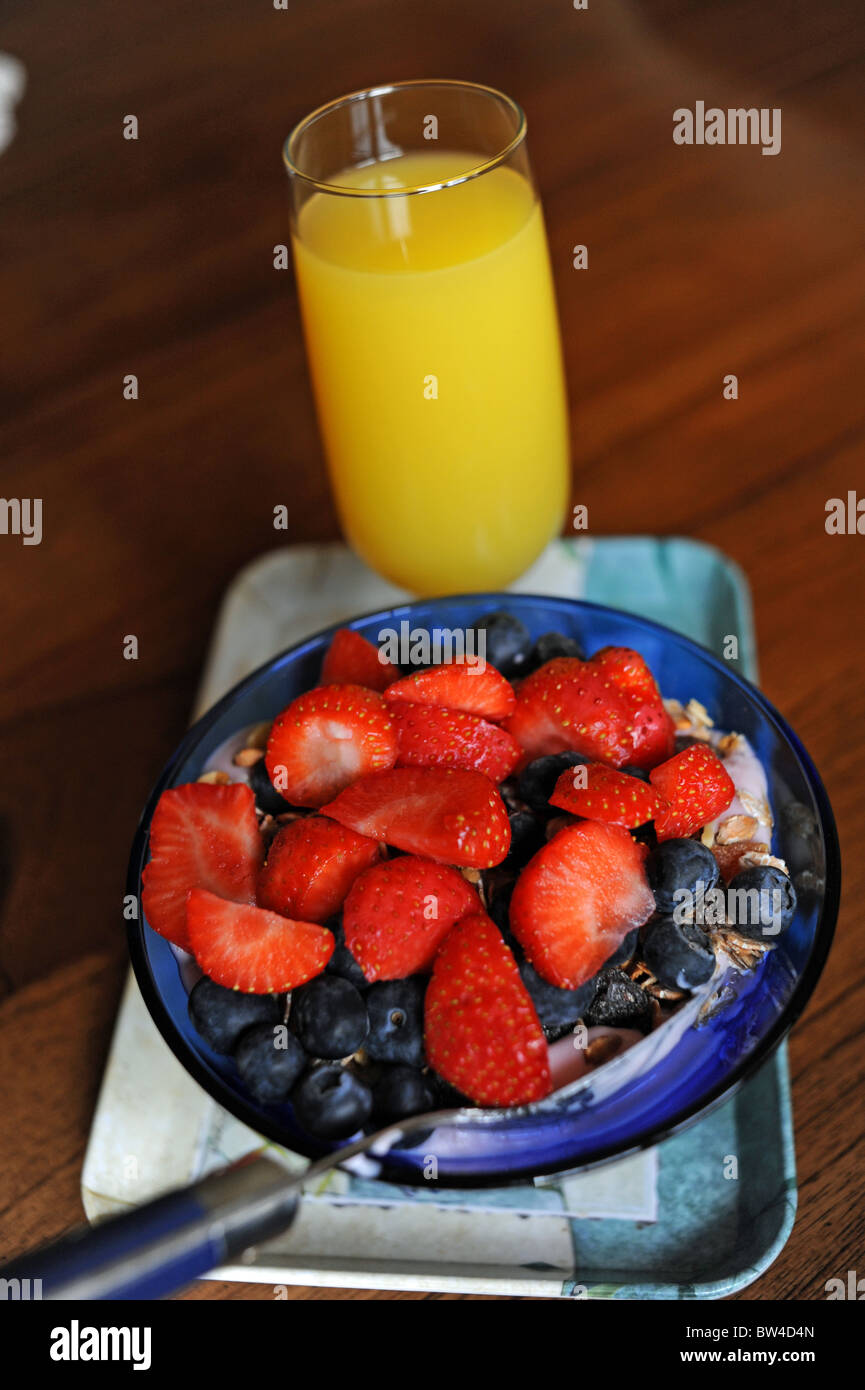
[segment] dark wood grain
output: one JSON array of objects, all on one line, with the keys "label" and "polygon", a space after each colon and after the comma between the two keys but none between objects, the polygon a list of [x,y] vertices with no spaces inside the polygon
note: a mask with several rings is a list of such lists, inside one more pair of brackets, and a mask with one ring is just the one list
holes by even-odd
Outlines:
[{"label": "dark wood grain", "polygon": [[[845,856],[844,902],[835,949],[791,1045],[801,1204],[793,1236],[774,1266],[740,1298],[821,1299],[826,1278],[862,1266],[865,1239],[862,1092],[865,1007],[863,835],[863,537],[825,535],[825,500],[865,486],[865,176],[865,131],[861,120],[865,19],[857,2],[613,0],[576,13],[565,0],[432,0],[421,6],[390,0],[307,0],[278,12],[265,0],[149,0],[148,4],[5,0],[0,47],[21,57],[31,74],[16,140],[0,160],[0,398],[4,496],[42,496],[46,535],[37,548],[0,535],[0,757],[0,1002],[3,1248],[19,1250],[79,1220],[78,1174],[122,977],[124,951],[118,911],[129,842],[143,798],[186,721],[219,596],[239,567],[276,543],[338,536],[315,431],[291,276],[272,269],[272,247],[288,238],[280,143],[296,118],[332,95],[393,77],[452,74],[508,89],[528,110],[531,150],[546,209],[563,327],[573,419],[574,499],[588,505],[591,531],[691,534],[724,549],[744,567],[753,586],[763,685],[814,753],[836,808]],[[752,148],[678,148],[672,142],[672,110],[695,102],[783,108],[783,153],[768,159]],[[266,1287],[201,1284],[187,1298],[268,1298]],[[394,1297],[361,1291],[292,1290],[293,1299]],[[269,522],[276,502],[290,502],[290,531],[276,538]],[[589,271],[570,268],[574,243],[589,245]],[[121,139],[122,116],[139,116],[139,141]],[[140,400],[122,400],[124,374],[140,377]],[[139,636],[140,660],[122,660],[122,637]],[[739,375],[739,401],[722,399],[722,377]]]}]

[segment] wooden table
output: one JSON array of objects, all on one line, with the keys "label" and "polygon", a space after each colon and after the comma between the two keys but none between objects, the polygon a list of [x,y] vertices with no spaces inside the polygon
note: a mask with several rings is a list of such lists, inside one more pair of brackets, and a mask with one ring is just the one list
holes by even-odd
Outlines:
[{"label": "wooden table", "polygon": [[[722,547],[745,568],[753,586],[764,688],[800,732],[827,781],[847,853],[844,903],[834,952],[791,1046],[800,1182],[800,1216],[781,1258],[743,1297],[821,1299],[826,1278],[860,1267],[865,1246],[862,1079],[865,858],[854,850],[863,835],[863,536],[826,534],[825,503],[865,484],[865,254],[864,18],[856,0],[689,3],[685,0],[592,0],[584,12],[561,0],[435,0],[420,7],[387,0],[288,1],[287,11],[231,0],[117,6],[112,0],[5,0],[0,47],[21,57],[30,72],[16,140],[0,160],[3,495],[43,497],[45,537],[38,547],[0,535],[2,687],[0,691],[2,922],[0,929],[0,1186],[6,1254],[58,1233],[80,1218],[78,1175],[125,964],[120,904],[128,845],[144,796],[186,721],[218,598],[239,567],[276,543],[337,536],[310,403],[291,273],[273,270],[273,246],[288,239],[280,140],[300,115],[333,95],[393,77],[453,74],[512,91],[528,110],[531,150],[547,213],[573,405],[574,501],[587,504],[592,533],[686,533]],[[696,103],[783,109],[783,151],[673,144],[672,111]],[[199,1285],[188,1298],[268,1298],[265,1287]],[[290,504],[290,532],[274,537],[271,508]],[[589,270],[571,268],[574,244],[589,246]],[[295,1298],[379,1296],[296,1289]],[[139,119],[138,141],[121,138],[127,114]],[[138,661],[123,659],[123,638],[138,636]],[[126,375],[139,377],[139,400],[123,399]],[[738,400],[723,398],[723,377],[738,376]]]}]

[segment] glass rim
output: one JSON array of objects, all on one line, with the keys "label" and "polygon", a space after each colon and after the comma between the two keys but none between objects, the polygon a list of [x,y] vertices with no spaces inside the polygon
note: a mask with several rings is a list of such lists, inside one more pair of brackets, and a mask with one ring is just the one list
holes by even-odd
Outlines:
[{"label": "glass rim", "polygon": [[[503,164],[526,138],[527,120],[520,104],[499,89],[484,84],[456,79],[422,78],[384,84],[359,90],[334,99],[316,108],[295,125],[284,142],[282,153],[284,165],[290,178],[299,179],[312,189],[332,195],[367,198],[401,197],[430,192],[459,185],[480,176]],[[338,184],[326,179],[316,179],[299,168],[294,157],[297,140],[316,122],[341,107],[356,102],[415,87],[445,87],[483,93],[493,97],[509,110],[516,120],[516,131],[511,140],[495,155],[449,179],[397,189],[366,189]]]}]

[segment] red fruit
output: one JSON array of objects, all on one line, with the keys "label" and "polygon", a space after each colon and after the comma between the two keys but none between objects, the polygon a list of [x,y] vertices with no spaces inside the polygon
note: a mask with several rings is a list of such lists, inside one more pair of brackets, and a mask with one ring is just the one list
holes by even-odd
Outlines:
[{"label": "red fruit", "polygon": [[265,756],[267,771],[275,788],[291,803],[302,806],[320,807],[362,774],[392,767],[397,755],[396,732],[380,695],[360,686],[350,684],[318,687],[298,697],[276,719],[272,727]]},{"label": "red fruit", "polygon": [[649,775],[652,785],[666,804],[666,809],[656,818],[655,829],[659,840],[690,836],[728,808],[735,795],[735,786],[721,760],[711,748],[701,743],[692,745],[653,770]]},{"label": "red fruit", "polygon": [[429,969],[440,944],[457,921],[468,913],[479,912],[481,907],[477,894],[455,868],[412,856],[407,855],[377,864],[360,875],[346,898],[343,917],[346,944],[368,980],[395,979]]},{"label": "red fruit", "polygon": [[631,648],[608,646],[593,654],[591,661],[603,669],[620,691],[644,702],[660,699],[660,693],[654,678],[647,664],[641,655]]},{"label": "red fruit", "polygon": [[360,634],[349,628],[341,628],[336,631],[324,659],[319,685],[353,684],[381,692],[399,676],[399,669],[389,660],[381,659],[377,648]]},{"label": "red fruit", "polygon": [[511,714],[515,706],[515,694],[509,682],[491,665],[473,666],[463,663],[453,663],[430,668],[396,681],[386,690],[385,697],[388,702],[397,700],[455,710],[460,710],[495,722],[504,719]]},{"label": "red fruit", "polygon": [[425,998],[425,1044],[428,1061],[437,1073],[481,1106],[515,1106],[538,1100],[550,1092],[551,1082],[546,1041],[533,1004],[512,955],[494,924],[482,912],[466,917],[451,930],[437,956]]},{"label": "red fruit", "polygon": [[618,767],[627,763],[633,750],[629,730],[632,718],[630,702],[615,688],[600,669],[576,658],[555,658],[525,679],[518,692],[516,709],[506,726],[531,758],[572,749],[589,757]]},{"label": "red fruit", "polygon": [[250,905],[229,902],[207,891],[192,889],[187,904],[188,933],[192,951],[205,974],[224,987],[257,994],[286,991],[298,987],[323,971],[335,947],[335,939],[332,933],[315,924],[287,919],[279,914]]},{"label": "red fruit", "polygon": [[258,879],[257,900],[259,906],[302,921],[322,923],[339,911],[350,888],[359,874],[379,859],[381,850],[377,842],[322,816],[311,816],[290,821],[275,836]]},{"label": "red fruit", "polygon": [[665,709],[656,681],[643,657],[633,649],[610,646],[602,649],[593,655],[591,662],[599,666],[616,687],[631,703],[633,714],[631,733],[632,753],[629,759],[630,765],[648,769],[671,756],[675,746],[675,731],[673,722]]},{"label": "red fruit", "polygon": [[641,926],[654,913],[655,901],[644,870],[645,847],[636,843],[624,827],[587,821],[562,829],[529,861],[516,883],[510,906],[510,926],[534,968],[549,982],[561,988],[574,989],[592,977],[634,927]]},{"label": "red fruit", "polygon": [[191,888],[207,889],[235,902],[254,902],[256,877],[265,852],[255,812],[253,791],[245,784],[221,785],[197,782],[166,790],[160,796],[150,827],[150,859],[142,874],[142,908],[151,928],[185,950],[190,950],[186,917],[186,899]]},{"label": "red fruit", "polygon": [[[567,769],[559,777],[549,803],[576,815],[592,820],[632,827],[640,826],[653,819],[660,811],[663,804],[655,791],[640,779],[615,770],[602,764],[593,764],[585,767]],[[578,776],[586,781],[585,787],[576,784]]]},{"label": "red fruit", "polygon": [[361,777],[321,809],[323,813],[361,833],[417,855],[452,864],[488,869],[504,860],[510,845],[510,822],[501,796],[482,773],[462,769],[412,768],[379,771]]},{"label": "red fruit", "polygon": [[555,658],[525,679],[518,692],[516,709],[506,726],[531,758],[570,749],[618,768],[627,765],[649,768],[670,755],[674,746],[674,725],[665,710],[652,676],[639,654],[624,648],[608,648],[587,662],[574,658]]},{"label": "red fruit", "polygon": [[450,766],[477,770],[495,782],[501,782],[513,772],[521,756],[522,750],[510,734],[502,728],[476,716],[463,712],[404,702],[394,702],[388,705],[397,731],[399,750],[396,766]]}]

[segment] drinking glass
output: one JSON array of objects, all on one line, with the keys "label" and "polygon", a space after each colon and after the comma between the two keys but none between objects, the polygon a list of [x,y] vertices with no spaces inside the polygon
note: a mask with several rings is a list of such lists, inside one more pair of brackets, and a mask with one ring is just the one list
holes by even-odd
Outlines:
[{"label": "drinking glass", "polygon": [[516,101],[490,88],[463,81],[408,81],[355,93],[318,108],[293,130],[283,150],[291,188],[292,245],[306,345],[319,423],[340,519],[349,542],[364,561],[391,582],[421,596],[496,589],[519,577],[561,527],[568,492],[569,432],[561,349],[545,228],[526,149],[526,120]]}]

